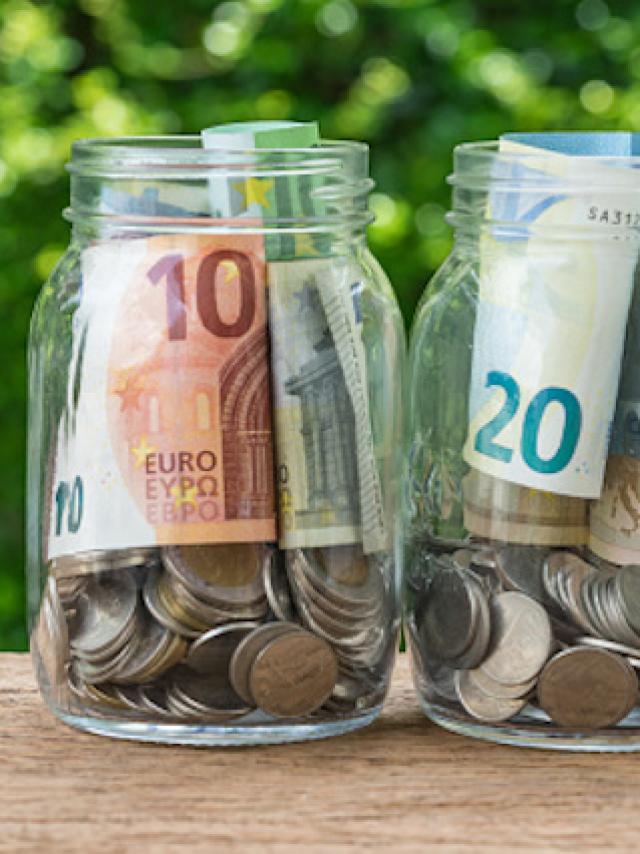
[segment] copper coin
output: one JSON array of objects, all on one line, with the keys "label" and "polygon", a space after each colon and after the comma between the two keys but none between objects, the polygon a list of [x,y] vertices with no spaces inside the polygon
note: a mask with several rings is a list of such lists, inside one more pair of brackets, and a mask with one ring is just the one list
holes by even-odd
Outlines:
[{"label": "copper coin", "polygon": [[229,663],[229,678],[232,686],[236,692],[246,703],[254,704],[254,699],[250,687],[250,675],[252,667],[258,654],[270,641],[283,634],[287,634],[299,628],[296,624],[285,622],[275,622],[263,625],[256,628],[242,639],[235,649]]},{"label": "copper coin", "polygon": [[308,715],[320,708],[332,693],[338,674],[337,659],[330,645],[321,639],[302,630],[296,630],[274,639],[258,654],[251,670],[249,683],[251,694],[260,708],[271,715],[284,718]]},{"label": "copper coin", "polygon": [[540,676],[538,686],[538,698],[542,708],[556,724],[577,729],[597,729],[611,727],[626,717],[638,700],[638,681],[633,669],[625,659],[604,649],[581,647],[571,647],[557,654],[548,662]]}]

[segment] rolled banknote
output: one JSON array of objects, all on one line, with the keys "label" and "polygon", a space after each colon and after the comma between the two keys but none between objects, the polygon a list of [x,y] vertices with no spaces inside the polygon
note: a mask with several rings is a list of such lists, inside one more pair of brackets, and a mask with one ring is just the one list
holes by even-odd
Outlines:
[{"label": "rolled banknote", "polygon": [[[500,143],[500,151],[517,156],[498,164],[496,190],[490,194],[487,216],[495,225],[482,237],[478,310],[474,338],[470,404],[470,428],[463,456],[475,472],[468,478],[469,506],[464,511],[471,532],[486,535],[491,508],[478,509],[478,495],[499,497],[495,523],[507,537],[520,542],[575,543],[585,520],[575,499],[600,496],[610,427],[614,408],[637,250],[634,234],[633,188],[640,181],[628,164],[612,166],[506,140]],[[544,521],[551,492],[558,522],[555,539]],[[530,530],[526,536],[522,507],[528,507]],[[517,233],[507,225],[515,223],[528,228]],[[587,241],[579,230],[590,225]]]},{"label": "rolled banknote", "polygon": [[269,322],[271,350],[280,529],[280,545],[285,548],[339,545],[362,542],[365,553],[387,547],[380,485],[369,414],[365,360],[361,335],[359,310],[361,269],[343,259],[334,258],[269,264]]},{"label": "rolled banknote", "polygon": [[[515,143],[502,143],[501,152],[530,155],[519,171],[522,182],[536,178],[543,184],[539,191],[524,186],[519,194],[516,176],[505,190],[490,195],[488,216],[492,221],[523,224],[529,232],[522,235],[491,230],[482,237],[478,307],[474,339],[470,402],[470,427],[464,455],[469,465],[485,474],[536,489],[585,498],[600,496],[609,434],[614,408],[638,246],[631,229],[622,222],[618,240],[609,233],[598,235],[598,223],[591,220],[593,207],[635,205],[630,188],[640,189],[640,177],[630,168],[613,168],[550,152],[532,157],[530,147]],[[591,224],[587,240],[578,230]],[[543,187],[552,180],[553,193]]]},{"label": "rolled banknote", "polygon": [[177,234],[144,239],[114,240],[85,249],[82,259],[82,298],[74,319],[73,350],[66,410],[58,426],[53,460],[47,558],[88,550],[191,543],[248,542],[272,540],[276,537],[264,260],[260,236]]},{"label": "rolled banknote", "polygon": [[[271,220],[270,227],[277,229],[279,225],[288,226],[288,231],[265,234],[265,251],[268,261],[318,255],[321,241],[311,234],[290,230],[305,217],[313,217],[319,204],[311,195],[319,180],[313,173],[312,164],[289,171],[268,168],[268,155],[261,158],[260,151],[271,149],[306,149],[320,144],[320,134],[317,122],[271,121],[257,121],[219,125],[202,130],[201,135],[203,148],[217,152],[219,162],[240,173],[232,177],[210,177],[209,182],[212,215],[221,218],[247,219],[256,221]],[[255,151],[255,166],[247,166],[245,157]],[[247,176],[242,178],[242,169],[247,170]]]},{"label": "rolled banknote", "polygon": [[603,559],[618,564],[640,564],[640,265],[636,272],[634,294],[628,322],[620,384],[602,494],[600,498],[589,504],[589,548]]}]

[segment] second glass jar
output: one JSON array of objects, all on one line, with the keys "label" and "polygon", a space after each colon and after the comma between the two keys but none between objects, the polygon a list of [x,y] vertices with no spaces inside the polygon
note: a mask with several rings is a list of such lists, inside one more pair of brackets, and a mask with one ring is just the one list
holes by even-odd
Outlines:
[{"label": "second glass jar", "polygon": [[405,478],[407,635],[413,655],[415,683],[426,715],[449,729],[499,742],[580,750],[640,750],[638,674],[640,667],[640,510],[638,425],[640,417],[640,295],[637,283],[638,221],[637,159],[621,157],[573,157],[500,143],[477,143],[456,148],[451,221],[455,229],[455,249],[429,285],[414,321],[410,350]]}]

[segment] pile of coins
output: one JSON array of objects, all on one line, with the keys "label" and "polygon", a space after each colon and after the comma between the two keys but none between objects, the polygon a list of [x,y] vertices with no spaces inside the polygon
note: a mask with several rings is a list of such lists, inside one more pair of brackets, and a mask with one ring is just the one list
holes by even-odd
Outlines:
[{"label": "pile of coins", "polygon": [[263,543],[226,546],[189,546],[88,553],[52,561],[34,640],[57,700],[71,711],[179,722],[224,722],[243,718],[250,724],[270,720],[345,715],[380,704],[386,687],[383,683],[394,638],[382,559],[365,557],[358,547],[341,547],[283,552]]},{"label": "pile of coins", "polygon": [[508,722],[530,708],[538,721],[541,713],[557,725],[582,730],[611,727],[626,718],[638,702],[640,659],[640,566],[617,567],[587,559],[571,551],[528,546],[475,542],[462,548],[434,550],[432,545],[421,551],[406,580],[412,603],[408,623],[408,637],[427,701],[457,706],[475,720],[490,723]]}]

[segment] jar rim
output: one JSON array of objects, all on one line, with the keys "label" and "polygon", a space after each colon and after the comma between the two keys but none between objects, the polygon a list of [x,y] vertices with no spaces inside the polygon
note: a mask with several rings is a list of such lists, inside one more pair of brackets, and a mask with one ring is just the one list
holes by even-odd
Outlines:
[{"label": "jar rim", "polygon": [[318,146],[299,148],[268,148],[252,149],[242,148],[206,149],[201,146],[201,137],[196,134],[177,134],[173,135],[106,137],[83,138],[72,143],[72,157],[66,168],[71,174],[96,176],[123,175],[135,170],[136,174],[155,169],[188,171],[193,178],[196,170],[219,173],[229,170],[236,172],[250,169],[264,173],[295,171],[304,168],[327,169],[341,162],[366,161],[369,149],[367,143],[350,140],[322,140]]},{"label": "jar rim", "polygon": [[[629,163],[634,166],[640,166],[640,155],[623,153],[603,154],[586,154],[572,155],[565,151],[531,146],[526,150],[511,149],[500,152],[500,145],[501,141],[520,146],[527,145],[520,140],[507,138],[503,140],[482,140],[459,143],[454,148],[454,158],[462,156],[478,162],[487,161],[492,161],[498,158],[502,160],[523,163],[548,158],[571,157],[576,160],[590,164],[617,165]],[[544,137],[566,138],[572,132],[545,132]],[[607,132],[607,136],[617,136],[621,138],[627,136],[630,132],[623,131]],[[601,135],[598,131],[582,132],[580,134],[597,136]]]}]

